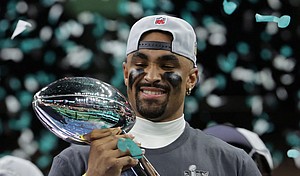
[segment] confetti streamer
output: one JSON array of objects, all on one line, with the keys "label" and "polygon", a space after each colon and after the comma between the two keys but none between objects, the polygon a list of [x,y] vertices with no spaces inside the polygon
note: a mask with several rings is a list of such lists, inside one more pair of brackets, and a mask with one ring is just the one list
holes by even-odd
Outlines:
[{"label": "confetti streamer", "polygon": [[14,30],[12,37],[11,35],[11,39],[13,39],[18,35],[21,33],[27,29],[25,28],[32,27],[32,25],[28,22],[21,20],[19,20],[16,27],[15,32]]},{"label": "confetti streamer", "polygon": [[279,18],[275,16],[269,15],[263,15],[257,14],[255,15],[256,21],[257,22],[276,22],[278,27],[280,28],[284,28],[288,26],[290,22],[291,18],[290,16],[286,15],[284,15]]}]

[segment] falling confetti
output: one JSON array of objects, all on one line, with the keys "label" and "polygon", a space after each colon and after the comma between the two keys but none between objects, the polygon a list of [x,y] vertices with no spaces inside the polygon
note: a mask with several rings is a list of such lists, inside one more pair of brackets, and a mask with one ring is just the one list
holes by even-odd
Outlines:
[{"label": "falling confetti", "polygon": [[229,2],[226,0],[224,0],[223,3],[223,8],[226,14],[230,15],[236,10],[237,6],[237,4],[233,2]]},{"label": "falling confetti", "polygon": [[256,18],[256,22],[274,22],[278,24],[276,25],[280,28],[284,28],[288,26],[290,22],[291,18],[290,16],[286,15],[284,15],[279,18],[275,16],[269,15],[264,15],[256,14],[255,17]]},{"label": "falling confetti", "polygon": [[300,151],[299,151],[295,149],[290,149],[289,151],[288,149],[287,156],[290,158],[296,158],[300,157]]},{"label": "falling confetti", "polygon": [[[299,140],[295,132],[300,126],[299,116],[300,112],[299,63],[297,59],[300,53],[297,44],[300,36],[299,27],[294,18],[299,15],[299,0],[291,0],[287,1],[273,0],[262,1],[256,0],[226,0],[220,1],[212,0],[198,1],[192,0],[182,1],[168,0],[158,3],[154,0],[144,1],[125,0],[121,1],[93,1],[84,4],[78,3],[70,8],[70,2],[63,0],[42,0],[37,2],[29,1],[5,1],[0,7],[0,70],[0,103],[0,131],[1,137],[0,156],[17,151],[37,164],[46,175],[54,153],[58,152],[68,145],[62,141],[49,140],[36,116],[32,114],[28,96],[32,94],[37,90],[58,79],[67,76],[91,76],[111,83],[126,93],[122,71],[122,64],[125,57],[126,41],[130,27],[136,20],[146,15],[168,13],[185,19],[190,22],[195,29],[198,39],[198,59],[199,81],[193,90],[194,96],[188,96],[185,117],[193,126],[201,129],[213,122],[218,123],[226,121],[236,125],[252,129],[261,134],[274,154],[275,166],[279,166],[285,157],[289,159],[282,147],[298,148]],[[34,135],[34,142],[41,141],[36,153],[28,153],[27,148],[34,148],[26,142],[26,147],[17,143],[20,133],[24,127],[31,129]],[[264,27],[255,21],[255,13],[275,15],[270,17],[268,24]],[[19,18],[31,23],[20,22],[23,29],[11,36]],[[43,141],[48,141],[47,146],[43,146]],[[277,16],[286,13],[291,16]],[[290,25],[291,19],[295,21],[294,25]],[[284,131],[294,131],[285,135]],[[23,35],[28,31],[31,35]],[[278,29],[288,27],[283,30]]]},{"label": "falling confetti", "polygon": [[19,20],[14,31],[12,37],[11,35],[11,39],[13,39],[18,35],[24,31],[29,27],[32,27],[32,25],[28,22],[21,20]]}]

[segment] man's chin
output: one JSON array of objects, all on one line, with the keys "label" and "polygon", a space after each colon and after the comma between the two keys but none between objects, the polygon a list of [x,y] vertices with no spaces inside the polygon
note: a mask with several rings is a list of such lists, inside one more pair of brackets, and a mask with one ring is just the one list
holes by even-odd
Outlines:
[{"label": "man's chin", "polygon": [[159,121],[163,115],[165,111],[166,107],[166,102],[161,102],[154,100],[149,101],[139,100],[140,101],[136,101],[136,105],[138,113],[144,118],[153,121]]},{"label": "man's chin", "polygon": [[151,109],[147,108],[138,108],[138,111],[139,113],[142,117],[151,121],[158,121],[162,118],[161,117],[164,113],[164,108],[163,110],[161,106],[156,108],[151,107]]}]

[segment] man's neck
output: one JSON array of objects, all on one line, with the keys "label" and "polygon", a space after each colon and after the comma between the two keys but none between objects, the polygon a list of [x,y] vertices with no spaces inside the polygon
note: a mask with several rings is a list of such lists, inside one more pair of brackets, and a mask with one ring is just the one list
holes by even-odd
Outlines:
[{"label": "man's neck", "polygon": [[181,116],[181,117],[172,121],[164,122],[154,122],[138,117],[136,119],[135,126],[134,124],[133,128],[128,132],[134,135],[137,142],[141,142],[142,147],[147,148],[160,148],[168,145],[177,139],[182,133],[184,131],[185,125],[184,115]]}]

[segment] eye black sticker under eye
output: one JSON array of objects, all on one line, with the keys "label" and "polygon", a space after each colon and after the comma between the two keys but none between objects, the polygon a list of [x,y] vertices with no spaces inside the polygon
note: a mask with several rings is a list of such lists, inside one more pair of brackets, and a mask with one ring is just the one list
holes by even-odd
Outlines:
[{"label": "eye black sticker under eye", "polygon": [[133,84],[137,78],[141,75],[145,73],[144,70],[145,69],[132,69],[134,70],[130,71],[129,76],[129,87],[132,89]]},{"label": "eye black sticker under eye", "polygon": [[173,72],[167,72],[163,74],[164,79],[168,81],[168,83],[169,81],[171,85],[175,88],[178,87],[176,88],[180,87],[180,85],[182,82],[182,77],[179,75]]}]

